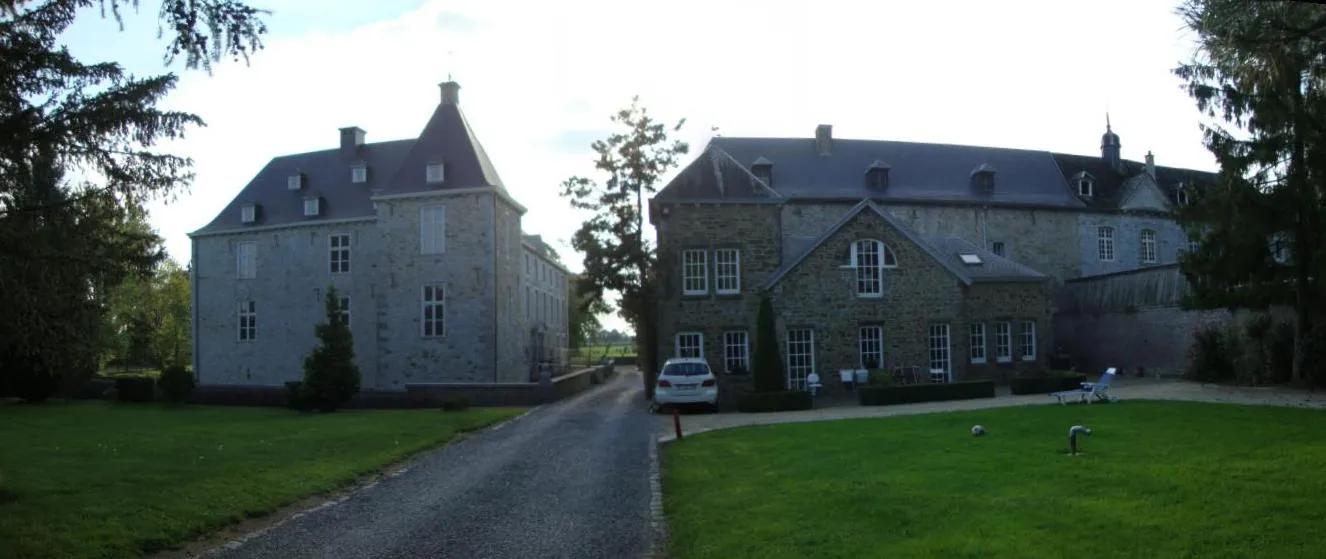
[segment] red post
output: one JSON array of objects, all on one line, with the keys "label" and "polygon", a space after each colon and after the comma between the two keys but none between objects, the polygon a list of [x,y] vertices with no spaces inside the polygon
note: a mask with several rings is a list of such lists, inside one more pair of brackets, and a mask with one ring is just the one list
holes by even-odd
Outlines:
[{"label": "red post", "polygon": [[674,427],[676,439],[681,439],[683,436],[681,426],[679,413],[678,408],[674,406],[672,411],[673,413]]}]

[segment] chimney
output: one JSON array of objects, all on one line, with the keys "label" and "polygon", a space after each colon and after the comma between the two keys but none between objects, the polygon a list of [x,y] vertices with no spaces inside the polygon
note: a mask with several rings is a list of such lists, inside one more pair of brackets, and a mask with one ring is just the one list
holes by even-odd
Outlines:
[{"label": "chimney", "polygon": [[1146,167],[1146,171],[1149,176],[1154,180],[1156,176],[1155,164],[1155,160],[1154,155],[1149,150],[1145,158]]},{"label": "chimney", "polygon": [[458,105],[459,84],[453,81],[449,81],[439,84],[441,92],[441,104],[454,105]]},{"label": "chimney", "polygon": [[365,131],[355,126],[340,128],[340,150],[342,155],[351,156],[355,154],[360,146],[364,144],[365,135]]},{"label": "chimney", "polygon": [[832,125],[826,124],[821,124],[816,127],[815,140],[817,149],[822,156],[831,154],[832,134]]}]

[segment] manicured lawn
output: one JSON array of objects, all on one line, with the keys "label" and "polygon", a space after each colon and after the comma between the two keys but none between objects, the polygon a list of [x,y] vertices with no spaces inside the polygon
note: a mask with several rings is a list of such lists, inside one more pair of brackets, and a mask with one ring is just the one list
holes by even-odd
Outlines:
[{"label": "manicured lawn", "polygon": [[[663,454],[665,506],[672,559],[723,558],[990,557],[1320,557],[1320,527],[1326,519],[1326,435],[1326,411],[1197,403],[1134,401],[1094,406],[1039,406],[876,419],[754,427],[701,434],[666,446]],[[1095,429],[1091,437],[1078,439],[1084,456],[1066,457],[1068,427],[1080,423]],[[972,424],[984,424],[989,434],[978,439],[968,433]]]},{"label": "manicured lawn", "polygon": [[0,404],[0,556],[8,558],[134,557],[175,544],[243,519],[265,513],[309,495],[330,490],[417,451],[448,441],[460,432],[476,429],[519,414],[519,409],[489,409],[450,413],[436,410],[343,411],[332,414],[303,414],[281,409],[203,407],[171,408],[166,406],[83,402],[36,405]]},{"label": "manicured lawn", "polygon": [[603,356],[611,357],[632,356],[636,356],[636,347],[634,343],[625,343],[613,344],[610,346],[589,346],[579,349],[577,355],[584,357],[590,357],[597,359]]}]

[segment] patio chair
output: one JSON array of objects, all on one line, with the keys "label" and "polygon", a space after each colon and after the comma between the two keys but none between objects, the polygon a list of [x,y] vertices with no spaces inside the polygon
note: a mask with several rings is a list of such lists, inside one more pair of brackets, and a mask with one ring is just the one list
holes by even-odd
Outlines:
[{"label": "patio chair", "polygon": [[855,371],[852,369],[839,369],[840,380],[846,390],[852,390],[855,386]]},{"label": "patio chair", "polygon": [[1105,370],[1098,382],[1082,382],[1080,388],[1073,390],[1061,391],[1050,393],[1050,396],[1056,397],[1061,405],[1066,404],[1069,399],[1077,397],[1079,401],[1089,404],[1097,400],[1105,401],[1110,399],[1108,389],[1117,372],[1116,367],[1110,367]]},{"label": "patio chair", "polygon": [[823,387],[819,376],[816,372],[811,372],[806,379],[807,383],[807,387],[812,396],[812,397],[817,395],[819,389]]}]

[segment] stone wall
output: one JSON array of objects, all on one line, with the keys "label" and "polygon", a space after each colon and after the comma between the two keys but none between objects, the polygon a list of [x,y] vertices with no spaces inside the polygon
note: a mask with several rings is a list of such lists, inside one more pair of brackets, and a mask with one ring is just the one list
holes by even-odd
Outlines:
[{"label": "stone wall", "polygon": [[[302,379],[303,357],[316,346],[315,325],[325,319],[324,298],[329,283],[351,299],[351,325],[357,359],[366,389],[377,387],[377,335],[375,322],[380,291],[384,286],[373,263],[376,233],[370,220],[206,236],[195,239],[192,257],[196,320],[194,365],[201,383],[282,386],[284,382]],[[349,234],[351,238],[351,273],[345,274],[330,273],[328,240],[331,234]],[[253,300],[256,312],[256,340],[239,341],[238,312],[240,302]],[[252,241],[256,247],[255,278],[237,280],[238,244]]]},{"label": "stone wall", "polygon": [[[883,203],[882,207],[915,232],[928,235],[941,235],[957,237],[990,250],[996,241],[1004,244],[1005,256],[1059,280],[1079,276],[1081,255],[1078,246],[1064,240],[1073,238],[1079,234],[1078,214],[1062,210],[1030,209],[999,207],[987,208],[952,205]],[[787,257],[797,253],[839,219],[854,203],[822,204],[790,203],[782,206],[781,217],[785,242],[783,254]]]},{"label": "stone wall", "polygon": [[522,242],[521,217],[517,209],[512,204],[498,197],[492,197],[496,226],[493,277],[497,295],[494,300],[495,311],[497,316],[495,339],[495,344],[490,348],[496,369],[495,382],[520,382],[529,380],[525,357],[529,341],[524,312],[522,295],[524,280],[522,272],[524,252]]},{"label": "stone wall", "polygon": [[[860,367],[859,339],[861,326],[882,326],[884,333],[885,366],[913,366],[929,371],[928,333],[930,324],[949,324],[951,370],[955,378],[996,376],[1019,367],[1037,366],[1051,345],[1049,285],[1042,283],[962,286],[960,280],[873,212],[862,212],[789,273],[772,292],[782,353],[786,364],[786,329],[809,328],[814,332],[814,368],[832,391],[838,388],[838,369]],[[747,355],[752,355],[759,298],[756,288],[787,259],[780,241],[788,238],[782,225],[808,216],[770,204],[736,205],[674,206],[658,222],[661,280],[659,350],[664,358],[675,355],[678,332],[701,332],[704,356],[716,370],[723,371],[725,332],[745,332],[748,342]],[[1037,324],[1038,361],[1012,363],[999,367],[968,371],[969,320],[1011,319],[1034,320]],[[680,259],[683,249],[710,249],[729,247],[741,249],[741,295],[681,295]],[[851,242],[862,237],[880,239],[893,251],[900,267],[886,271],[884,298],[866,299],[855,296],[855,272],[847,267]],[[736,388],[745,381],[730,378],[726,383]],[[836,223],[850,207],[844,207],[832,220]],[[811,230],[804,222],[794,226]]]},{"label": "stone wall", "polygon": [[[1159,217],[1140,215],[1127,215],[1082,213],[1078,218],[1079,259],[1080,267],[1072,277],[1085,277],[1138,269],[1144,266],[1141,257],[1141,232],[1145,229],[1155,230],[1157,241],[1157,261],[1146,266],[1177,264],[1179,254],[1188,248],[1188,236],[1175,221]],[[1114,260],[1110,261],[1101,260],[1098,243],[1099,235],[1098,231],[1101,226],[1113,227]]]}]

